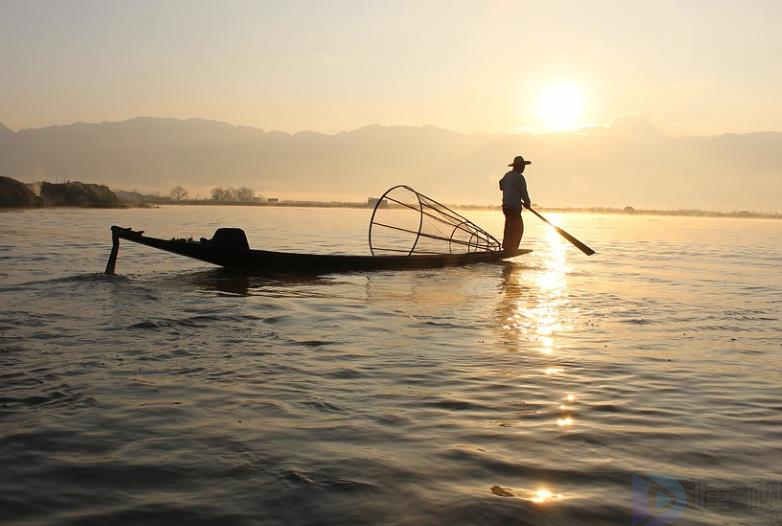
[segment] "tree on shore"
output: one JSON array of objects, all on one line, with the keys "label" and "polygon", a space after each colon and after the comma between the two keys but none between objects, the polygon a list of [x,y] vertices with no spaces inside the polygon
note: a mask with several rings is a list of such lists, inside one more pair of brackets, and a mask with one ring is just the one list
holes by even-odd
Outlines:
[{"label": "tree on shore", "polygon": [[216,187],[211,190],[211,199],[217,201],[249,202],[253,202],[255,199],[255,192],[251,188],[245,187],[241,187],[237,189],[229,187],[230,188]]},{"label": "tree on shore", "polygon": [[246,202],[250,202],[254,200],[255,194],[254,190],[247,187],[240,187],[236,192],[236,200]]},{"label": "tree on shore", "polygon": [[177,184],[170,192],[170,197],[175,200],[179,201],[184,199],[188,197],[188,191],[183,187]]},{"label": "tree on shore", "polygon": [[228,201],[232,200],[233,195],[233,191],[229,188],[216,187],[211,190],[211,196],[212,200],[221,201]]}]

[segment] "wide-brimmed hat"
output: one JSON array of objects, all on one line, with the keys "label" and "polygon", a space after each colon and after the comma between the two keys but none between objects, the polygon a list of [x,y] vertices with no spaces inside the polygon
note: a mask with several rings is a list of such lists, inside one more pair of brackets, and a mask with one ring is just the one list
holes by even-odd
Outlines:
[{"label": "wide-brimmed hat", "polygon": [[531,161],[527,161],[523,158],[524,157],[520,155],[515,157],[512,163],[507,166],[511,166],[510,167],[516,166],[527,165],[531,164]]}]

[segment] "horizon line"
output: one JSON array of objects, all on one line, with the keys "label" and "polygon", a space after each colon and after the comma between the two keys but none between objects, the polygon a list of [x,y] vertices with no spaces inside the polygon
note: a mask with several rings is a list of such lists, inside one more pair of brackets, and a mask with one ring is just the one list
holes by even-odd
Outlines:
[{"label": "horizon line", "polygon": [[460,131],[428,123],[420,124],[392,124],[370,123],[352,128],[336,131],[320,131],[312,129],[303,129],[295,131],[288,131],[276,129],[269,129],[253,125],[238,124],[224,120],[200,117],[167,117],[147,115],[139,115],[123,119],[95,121],[75,121],[14,129],[7,126],[0,119],[0,127],[4,128],[15,135],[20,133],[55,128],[67,128],[81,125],[95,126],[127,123],[140,120],[182,122],[200,122],[226,126],[238,129],[250,129],[266,134],[281,134],[293,137],[304,134],[313,134],[325,136],[336,136],[355,132],[371,128],[432,129],[457,135],[472,136],[562,136],[620,129],[624,121],[646,125],[652,135],[668,138],[692,138],[773,134],[782,134],[782,130],[757,130],[744,132],[726,131],[709,134],[669,134],[661,130],[643,117],[633,116],[620,117],[610,124],[596,124],[570,130],[554,131]]}]

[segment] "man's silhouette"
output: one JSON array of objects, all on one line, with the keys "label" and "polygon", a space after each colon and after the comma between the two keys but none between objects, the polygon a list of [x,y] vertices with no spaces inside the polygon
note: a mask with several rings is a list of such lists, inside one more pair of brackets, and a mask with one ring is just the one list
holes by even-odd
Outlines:
[{"label": "man's silhouette", "polygon": [[502,207],[505,218],[504,234],[502,243],[504,252],[511,255],[516,253],[522,238],[524,229],[523,221],[521,216],[522,206],[531,207],[531,201],[528,193],[526,181],[523,175],[526,165],[532,164],[521,156],[516,156],[511,164],[512,170],[506,173],[498,183],[503,195]]}]

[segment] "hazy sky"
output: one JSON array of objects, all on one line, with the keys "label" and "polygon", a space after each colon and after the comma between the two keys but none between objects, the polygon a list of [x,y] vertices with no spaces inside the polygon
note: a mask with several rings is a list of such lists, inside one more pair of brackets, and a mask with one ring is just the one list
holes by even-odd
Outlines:
[{"label": "hazy sky", "polygon": [[118,120],[137,116],[202,117],[269,129],[338,131],[370,124],[430,124],[467,132],[508,132],[540,129],[539,99],[554,84],[575,86],[583,98],[582,124],[609,124],[620,116],[641,115],[671,134],[690,134],[782,130],[782,30],[782,1],[639,1],[439,2],[431,1],[399,2],[128,1],[70,1],[0,0],[0,121],[14,129],[80,121]]}]

